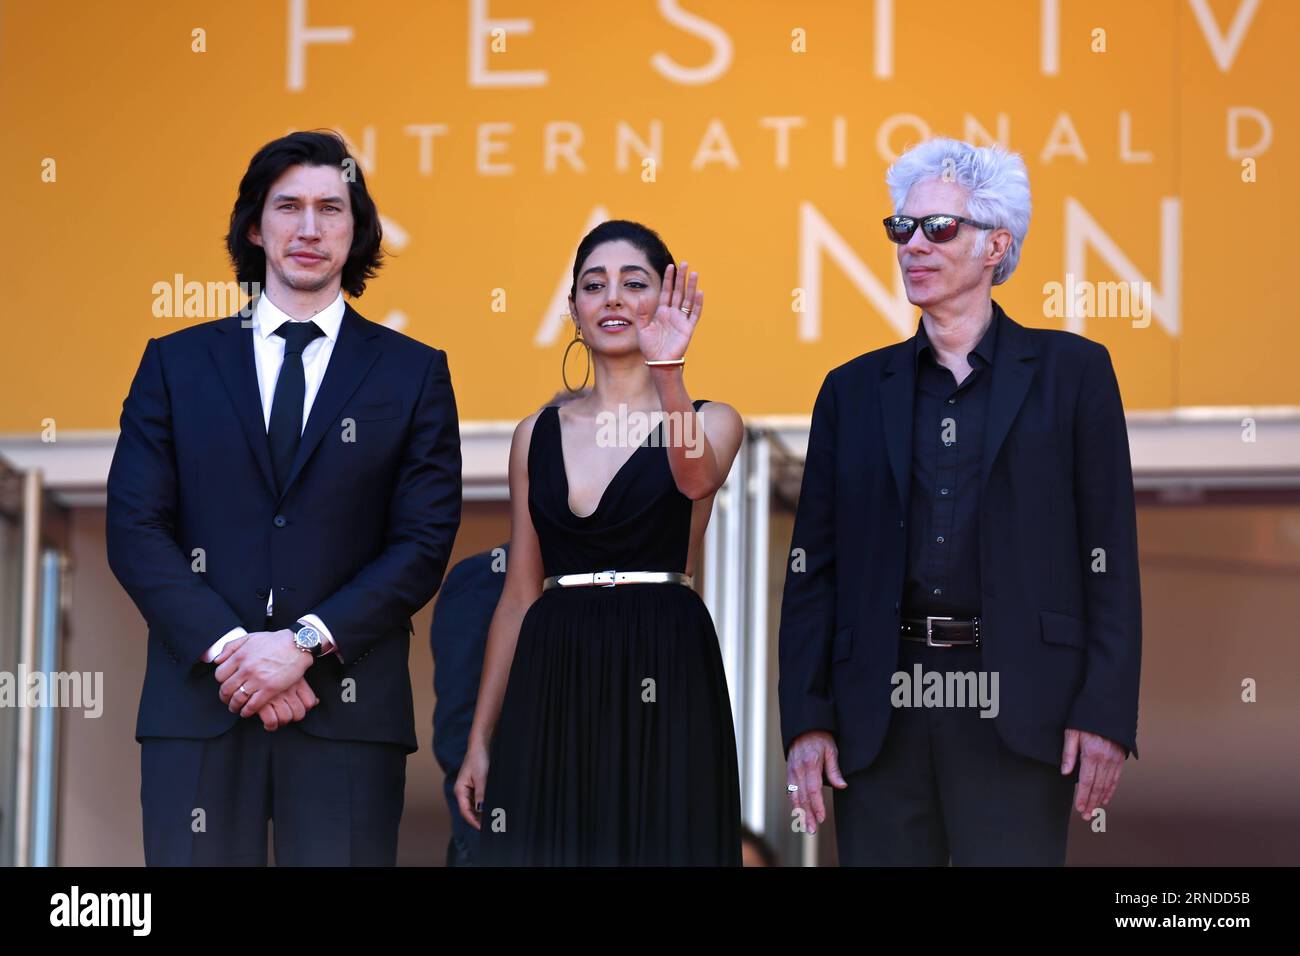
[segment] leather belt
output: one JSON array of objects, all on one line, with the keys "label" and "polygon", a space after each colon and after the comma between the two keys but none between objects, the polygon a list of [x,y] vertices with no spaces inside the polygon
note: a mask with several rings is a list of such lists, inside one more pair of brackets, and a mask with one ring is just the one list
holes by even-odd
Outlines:
[{"label": "leather belt", "polygon": [[960,619],[948,616],[927,616],[921,618],[905,617],[900,620],[900,637],[905,640],[924,644],[934,647],[980,647],[980,618]]},{"label": "leather belt", "polygon": [[633,584],[671,583],[693,587],[693,577],[680,572],[648,571],[618,571],[611,570],[550,576],[544,579],[543,590],[547,590],[557,587],[612,587],[618,585]]}]

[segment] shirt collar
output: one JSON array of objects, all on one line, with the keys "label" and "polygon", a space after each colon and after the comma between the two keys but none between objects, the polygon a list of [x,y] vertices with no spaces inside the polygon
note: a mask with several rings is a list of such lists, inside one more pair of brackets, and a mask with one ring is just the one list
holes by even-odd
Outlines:
[{"label": "shirt collar", "polygon": [[[1002,310],[994,300],[992,306],[992,318],[982,337],[967,357],[978,355],[986,365],[991,365],[994,357],[998,327],[1001,321]],[[918,366],[924,351],[933,349],[925,330],[923,319],[918,319],[917,332],[915,337],[914,366]]]},{"label": "shirt collar", "polygon": [[[285,321],[295,321],[271,301],[265,292],[258,297],[255,309],[255,321],[258,334],[264,339],[269,338]],[[341,290],[335,300],[315,315],[310,317],[310,321],[314,321],[326,337],[336,343],[346,306]]]}]

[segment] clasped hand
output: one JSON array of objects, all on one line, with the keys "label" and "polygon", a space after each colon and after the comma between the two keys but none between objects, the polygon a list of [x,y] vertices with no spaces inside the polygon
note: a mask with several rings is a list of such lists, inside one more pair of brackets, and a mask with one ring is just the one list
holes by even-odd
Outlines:
[{"label": "clasped hand", "polygon": [[253,632],[228,643],[214,661],[218,665],[213,675],[219,684],[219,696],[232,712],[243,718],[257,714],[268,731],[301,720],[319,701],[303,676],[315,658],[297,647],[291,631],[284,629],[276,631]]}]

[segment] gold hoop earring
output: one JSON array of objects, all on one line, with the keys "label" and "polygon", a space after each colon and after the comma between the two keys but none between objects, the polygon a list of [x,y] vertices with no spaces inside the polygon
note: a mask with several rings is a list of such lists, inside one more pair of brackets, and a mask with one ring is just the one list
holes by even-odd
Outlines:
[{"label": "gold hoop earring", "polygon": [[[562,359],[562,380],[567,391],[571,394],[579,392],[586,387],[591,373],[591,352],[590,347],[582,337],[580,328],[575,321],[575,338],[568,343]],[[584,373],[584,378],[581,385],[577,387],[570,386],[567,379],[567,359],[572,347],[578,343],[584,347],[586,359],[586,369]]]}]

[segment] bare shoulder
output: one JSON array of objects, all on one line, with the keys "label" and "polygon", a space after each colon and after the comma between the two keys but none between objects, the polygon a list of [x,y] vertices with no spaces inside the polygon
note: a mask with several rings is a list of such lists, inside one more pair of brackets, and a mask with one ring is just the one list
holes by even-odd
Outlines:
[{"label": "bare shoulder", "polygon": [[700,425],[708,441],[713,447],[724,470],[729,468],[743,440],[744,432],[743,419],[733,407],[726,403],[709,401],[701,405],[697,412]]},{"label": "bare shoulder", "polygon": [[527,416],[518,423],[514,431],[510,448],[510,461],[512,468],[516,468],[522,471],[526,471],[532,436],[536,422],[547,409],[543,408]]},{"label": "bare shoulder", "polygon": [[546,409],[542,408],[528,415],[518,423],[514,431],[512,441],[512,448],[527,452],[536,421]]},{"label": "bare shoulder", "polygon": [[714,427],[725,429],[733,429],[738,431],[743,428],[743,420],[735,408],[725,402],[707,401],[698,408],[698,414],[706,428],[710,429]]}]

